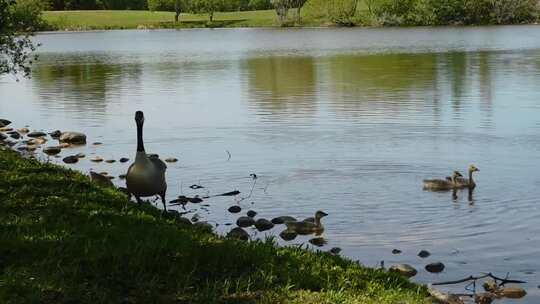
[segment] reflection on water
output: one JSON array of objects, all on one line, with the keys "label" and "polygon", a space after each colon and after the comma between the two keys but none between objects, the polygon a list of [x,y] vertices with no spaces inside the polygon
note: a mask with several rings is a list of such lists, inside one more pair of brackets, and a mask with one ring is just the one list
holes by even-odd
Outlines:
[{"label": "reflection on water", "polygon": [[[429,262],[444,261],[446,272],[436,276],[421,271],[416,280],[424,282],[456,279],[488,270],[528,281],[528,297],[521,303],[537,303],[540,299],[538,249],[540,242],[540,204],[540,89],[540,32],[537,27],[517,27],[388,29],[264,30],[122,31],[37,35],[43,44],[41,60],[34,70],[33,79],[17,82],[9,78],[0,79],[0,115],[23,127],[85,131],[91,141],[104,141],[104,146],[89,146],[68,151],[106,159],[133,158],[135,146],[134,110],[145,110],[145,133],[148,151],[181,160],[168,168],[169,200],[179,195],[191,196],[223,193],[238,189],[246,197],[254,184],[249,175],[256,172],[258,178],[251,196],[240,202],[243,212],[252,209],[266,219],[287,214],[299,218],[311,217],[316,210],[326,210],[323,251],[340,246],[343,254],[373,267],[385,259],[387,265],[403,261],[423,269],[425,261],[415,257],[421,248],[432,252]],[[464,171],[472,163],[481,168],[475,192],[433,193],[422,191],[422,179],[446,177],[452,170]],[[236,202],[230,197],[209,198],[209,214],[200,207],[196,212],[201,219],[221,223],[234,223],[237,218],[225,210]],[[96,164],[85,159],[75,166],[82,171],[105,171],[117,176],[127,170],[127,164]],[[249,231],[252,236],[279,235],[284,226],[260,233]],[[297,236],[293,243],[309,243],[310,237]],[[230,231],[230,226],[219,225],[218,232]],[[403,255],[392,255],[392,248],[403,250]],[[190,189],[192,184],[203,185],[204,189]]]}]

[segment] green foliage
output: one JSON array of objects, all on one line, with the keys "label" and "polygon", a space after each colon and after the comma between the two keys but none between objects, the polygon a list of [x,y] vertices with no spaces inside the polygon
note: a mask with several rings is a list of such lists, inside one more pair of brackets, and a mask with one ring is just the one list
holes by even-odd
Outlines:
[{"label": "green foliage", "polygon": [[215,12],[224,11],[227,7],[227,0],[192,0],[190,8],[192,12],[201,14],[201,13],[209,15],[209,21],[212,22]]},{"label": "green foliage", "polygon": [[42,23],[41,14],[41,8],[26,0],[19,3],[9,0],[0,0],[0,75],[7,74],[29,76],[31,63],[35,58],[31,53],[36,49],[30,38],[30,34],[33,30],[41,28]]},{"label": "green foliage", "polygon": [[139,206],[129,202],[124,194],[112,188],[103,188],[91,183],[89,179],[79,173],[53,165],[20,158],[16,153],[0,149],[0,195],[2,199],[0,208],[0,303],[321,303],[381,304],[400,303],[425,303],[426,290],[393,273],[363,267],[357,263],[322,252],[312,252],[296,247],[277,247],[272,240],[251,242],[227,240],[200,228],[178,223],[175,216],[162,213],[148,203]]},{"label": "green foliage", "polygon": [[355,24],[358,5],[359,0],[328,0],[327,8],[330,21],[338,25],[351,26]]},{"label": "green foliage", "polygon": [[[177,0],[147,0],[148,9],[151,11],[175,11],[175,4]],[[187,0],[179,0],[180,6],[180,10],[183,11],[187,11],[189,7],[188,8],[188,4],[189,4]]]},{"label": "green foliage", "polygon": [[270,9],[272,8],[272,4],[270,0],[249,0],[248,5],[248,9],[251,10],[263,10]]}]

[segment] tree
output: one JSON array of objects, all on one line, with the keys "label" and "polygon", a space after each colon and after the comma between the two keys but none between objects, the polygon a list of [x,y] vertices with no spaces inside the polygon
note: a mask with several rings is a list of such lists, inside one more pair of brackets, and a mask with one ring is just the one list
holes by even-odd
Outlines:
[{"label": "tree", "polygon": [[209,16],[209,21],[213,23],[214,14],[215,12],[222,11],[226,8],[226,0],[194,0],[192,8],[196,13],[207,13]]},{"label": "tree", "polygon": [[[20,9],[15,1],[11,0],[0,0],[0,75],[5,74],[12,74],[14,75],[21,74],[25,77],[29,76],[30,72],[30,66],[37,56],[32,56],[32,52],[37,48],[32,42],[30,38],[31,33],[38,22],[41,18],[41,11],[36,11],[29,8],[26,12],[31,15],[21,14]],[[24,15],[24,19],[20,18]]]}]

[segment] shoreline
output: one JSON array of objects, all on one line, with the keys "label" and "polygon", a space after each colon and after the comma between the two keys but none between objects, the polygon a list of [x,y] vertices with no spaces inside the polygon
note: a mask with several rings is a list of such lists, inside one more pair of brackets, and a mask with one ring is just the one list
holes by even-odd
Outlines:
[{"label": "shoreline", "polygon": [[411,282],[401,275],[382,269],[369,268],[338,255],[320,251],[312,251],[292,246],[280,247],[271,240],[244,241],[218,236],[207,225],[190,223],[177,212],[164,213],[149,203],[139,205],[128,201],[124,193],[112,187],[98,185],[80,172],[62,166],[30,159],[7,147],[1,147],[4,141],[0,139],[0,192],[5,198],[0,207],[0,251],[3,267],[10,270],[0,274],[3,285],[0,300],[30,302],[34,299],[47,299],[55,303],[71,302],[90,303],[96,299],[105,299],[110,302],[137,303],[169,303],[179,301],[184,303],[327,303],[345,299],[351,303],[394,303],[399,300],[409,303],[426,303],[427,288]]}]

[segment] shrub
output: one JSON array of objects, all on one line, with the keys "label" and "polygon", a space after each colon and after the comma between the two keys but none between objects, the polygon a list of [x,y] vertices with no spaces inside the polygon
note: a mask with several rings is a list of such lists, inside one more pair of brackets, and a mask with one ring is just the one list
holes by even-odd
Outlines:
[{"label": "shrub", "polygon": [[18,0],[12,8],[12,17],[15,24],[15,27],[23,31],[31,32],[41,30],[47,26],[42,18],[42,11],[47,7],[45,3],[33,0]]}]

